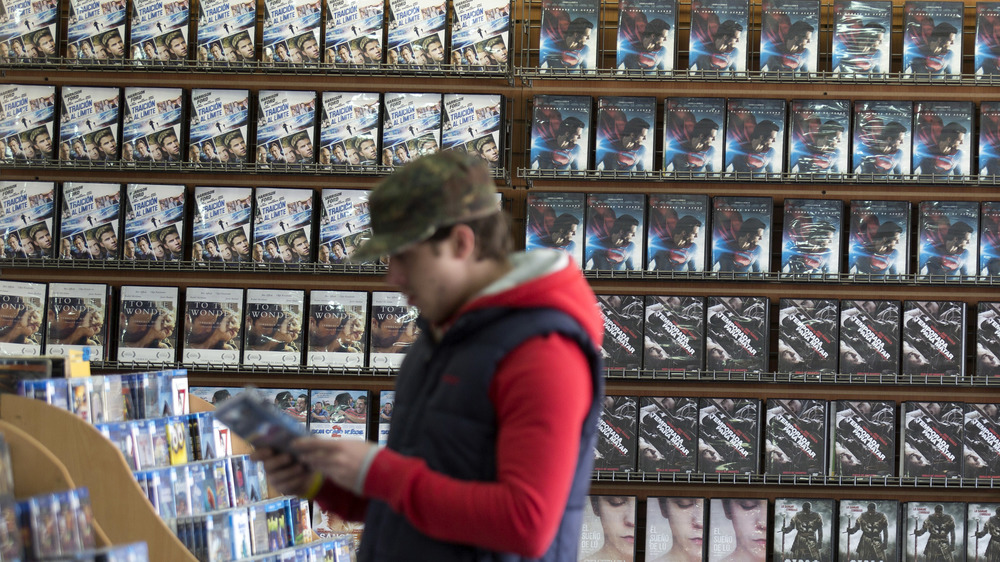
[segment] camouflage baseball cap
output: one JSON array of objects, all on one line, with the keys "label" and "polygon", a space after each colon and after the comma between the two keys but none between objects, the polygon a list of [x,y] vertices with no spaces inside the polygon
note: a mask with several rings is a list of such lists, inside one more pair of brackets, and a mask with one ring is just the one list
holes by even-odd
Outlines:
[{"label": "camouflage baseball cap", "polygon": [[373,190],[369,198],[372,234],[350,257],[351,262],[361,262],[398,253],[431,237],[438,229],[465,221],[486,217],[499,211],[494,183],[485,164],[455,151],[443,151],[414,160],[388,177]]}]

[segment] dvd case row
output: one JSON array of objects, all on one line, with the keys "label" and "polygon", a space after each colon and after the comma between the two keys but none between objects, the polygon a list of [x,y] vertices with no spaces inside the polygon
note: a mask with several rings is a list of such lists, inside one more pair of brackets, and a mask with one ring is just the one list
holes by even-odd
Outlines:
[{"label": "dvd case row", "polygon": [[174,532],[178,531],[177,518],[204,514],[241,507],[268,500],[268,489],[263,467],[260,463],[252,461],[245,455],[159,468],[138,470],[134,472],[135,478],[156,511]]},{"label": "dvd case row", "polygon": [[[20,548],[21,552],[14,556],[3,559],[18,560],[22,555],[25,559],[40,560],[63,557],[72,559],[77,554],[86,551],[93,551],[97,545],[93,513],[88,488],[77,488],[64,491],[37,495],[16,502],[16,527],[21,531],[17,537],[11,537]],[[145,543],[140,543],[145,551]]]}]

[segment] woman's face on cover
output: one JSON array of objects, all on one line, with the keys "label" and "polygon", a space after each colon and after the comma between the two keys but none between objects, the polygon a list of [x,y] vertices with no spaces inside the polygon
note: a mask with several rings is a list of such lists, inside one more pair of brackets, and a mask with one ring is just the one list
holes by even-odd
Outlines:
[{"label": "woman's face on cover", "polygon": [[634,550],[635,532],[635,498],[627,496],[598,496],[598,514],[600,518],[603,530],[605,544],[610,546],[631,561]]},{"label": "woman's face on cover", "polygon": [[682,549],[689,560],[701,560],[703,551],[704,531],[703,523],[704,515],[703,498],[688,498],[680,497],[661,500],[661,514],[669,520],[674,548]]},{"label": "woman's face on cover", "polygon": [[747,555],[752,556],[751,560],[765,561],[767,537],[767,501],[755,499],[735,499],[729,501],[729,509],[726,514],[732,522],[736,539],[736,551],[744,551]]}]

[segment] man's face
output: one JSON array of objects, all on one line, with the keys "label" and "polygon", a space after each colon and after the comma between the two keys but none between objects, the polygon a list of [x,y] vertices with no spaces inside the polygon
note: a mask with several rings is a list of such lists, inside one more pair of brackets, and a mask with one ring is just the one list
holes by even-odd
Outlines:
[{"label": "man's face", "polygon": [[86,147],[88,158],[92,160],[96,160],[100,158],[100,153],[98,147],[94,144],[90,142],[86,142]]},{"label": "man's face", "polygon": [[614,238],[614,247],[622,247],[628,245],[635,237],[637,233],[637,226],[633,225],[625,230],[617,232]]},{"label": "man's face", "polygon": [[895,232],[882,238],[880,244],[875,249],[876,253],[881,254],[886,254],[891,252],[899,243],[901,239],[901,232]]},{"label": "man's face", "polygon": [[501,64],[506,63],[508,57],[508,53],[505,44],[500,43],[493,46],[489,49],[489,53],[495,61]]},{"label": "man's face", "polygon": [[164,140],[162,144],[163,149],[169,156],[175,157],[179,155],[179,145],[178,138],[172,134],[167,136]]},{"label": "man's face", "polygon": [[691,143],[692,150],[699,152],[706,150],[715,142],[717,130],[713,129],[705,134],[692,138]]},{"label": "man's face", "polygon": [[165,238],[164,243],[168,250],[173,253],[177,254],[181,253],[182,249],[182,245],[181,240],[178,234],[174,232],[170,232]]},{"label": "man's face", "polygon": [[887,141],[886,149],[886,153],[892,153],[898,151],[902,145],[904,140],[904,133],[900,133]]},{"label": "man's face", "polygon": [[45,154],[50,153],[52,149],[51,137],[48,132],[40,132],[35,138],[34,142],[36,147],[40,153]]},{"label": "man's face", "polygon": [[34,233],[33,238],[36,246],[42,249],[50,249],[52,244],[50,231],[46,228],[37,231]]},{"label": "man's face", "polygon": [[[421,242],[400,253],[392,255],[389,262],[386,280],[389,284],[405,295],[410,306],[415,306],[432,324],[444,321],[452,315],[465,298],[460,275],[463,268],[463,262],[447,241],[438,244],[436,253],[432,242]],[[383,326],[388,323],[388,318]]]},{"label": "man's face", "polygon": [[357,150],[353,149],[349,149],[347,152],[347,159],[350,164],[355,165],[360,164],[361,159],[359,154]]},{"label": "man's face", "polygon": [[436,62],[444,62],[444,51],[442,43],[439,41],[435,41],[428,45],[427,52],[430,59]]},{"label": "man's face", "polygon": [[311,159],[313,155],[312,145],[308,138],[303,137],[296,141],[295,146],[295,150],[298,155],[302,158],[307,159]]},{"label": "man's face", "polygon": [[[332,152],[333,154],[333,158],[336,162],[340,163],[345,161],[346,157],[345,151],[343,147],[339,145],[335,145]],[[372,144],[374,148],[374,143],[372,143]]]},{"label": "man's face", "polygon": [[336,258],[339,260],[343,259],[345,257],[345,253],[343,247],[339,244],[333,244],[333,252]]},{"label": "man's face", "polygon": [[971,233],[964,233],[963,235],[950,237],[946,239],[944,248],[947,254],[959,254],[963,252],[971,241]]},{"label": "man's face", "polygon": [[93,257],[97,258],[101,254],[100,250],[100,246],[97,240],[93,239],[89,239],[87,242],[89,252]]},{"label": "man's face", "polygon": [[565,43],[568,50],[577,50],[581,49],[589,42],[591,35],[591,29],[587,29],[582,32],[574,34],[567,35]]},{"label": "man's face", "polygon": [[150,253],[150,246],[148,241],[144,238],[139,240],[139,249],[141,253],[146,254]]},{"label": "man's face", "polygon": [[182,36],[176,36],[169,42],[168,48],[173,55],[178,58],[185,58],[187,55],[187,46],[186,42]]},{"label": "man's face", "polygon": [[50,309],[48,313],[49,326],[55,337],[61,340],[70,336],[75,330],[81,319],[85,313],[85,308],[80,306],[70,305],[60,306],[57,311]]},{"label": "man's face", "polygon": [[236,48],[239,55],[246,59],[253,59],[254,55],[254,51],[252,41],[248,38],[244,37],[237,42]]},{"label": "man's face", "polygon": [[868,53],[873,53],[879,50],[884,39],[884,33],[879,32],[872,34],[870,41],[866,49]]},{"label": "man's face", "polygon": [[225,261],[230,261],[233,257],[231,247],[227,244],[219,244],[219,254],[221,258]]},{"label": "man's face", "polygon": [[143,49],[146,55],[150,59],[156,59],[155,52],[155,46],[152,42],[148,42],[144,45]]},{"label": "man's face", "polygon": [[720,36],[714,40],[714,45],[718,51],[726,53],[730,52],[736,48],[739,42],[741,36],[741,32],[737,31],[731,36]]},{"label": "man's face", "polygon": [[743,235],[738,241],[740,249],[747,250],[757,247],[762,240],[764,233],[764,229],[756,229],[754,232]]},{"label": "man's face", "polygon": [[360,150],[361,154],[365,160],[375,160],[377,156],[376,146],[374,142],[369,139],[361,143]]},{"label": "man's face", "polygon": [[319,58],[319,51],[318,44],[314,39],[310,39],[305,41],[302,47],[302,51],[307,58],[311,60],[315,60]]},{"label": "man's face", "polygon": [[241,235],[236,236],[232,243],[232,246],[239,256],[247,256],[249,252],[249,244],[246,236],[241,234]]},{"label": "man's face", "polygon": [[643,128],[638,133],[625,136],[622,140],[623,147],[627,150],[636,150],[645,142],[648,132],[648,128]]},{"label": "man's face", "polygon": [[668,39],[668,32],[665,28],[662,33],[658,35],[649,34],[643,35],[643,47],[645,51],[652,52],[658,51],[663,48],[664,45]]},{"label": "man's face", "polygon": [[124,54],[124,45],[122,40],[119,36],[115,36],[110,38],[106,45],[107,50],[112,56],[117,57],[122,57]]},{"label": "man's face", "polygon": [[229,146],[230,150],[238,157],[245,157],[246,153],[246,146],[245,142],[242,137],[237,137],[230,141]]},{"label": "man's face", "polygon": [[157,144],[153,144],[150,149],[151,151],[151,156],[154,161],[159,161],[163,160],[163,152],[161,147]]},{"label": "man's face", "polygon": [[942,35],[934,38],[929,44],[931,54],[936,55],[940,55],[950,51],[954,44],[956,35],[954,33],[946,35]]},{"label": "man's face", "polygon": [[113,252],[117,250],[117,238],[115,234],[112,230],[108,230],[103,233],[100,238],[100,243],[103,248],[109,252]]},{"label": "man's face", "polygon": [[691,246],[695,241],[700,231],[700,227],[694,225],[689,231],[681,231],[674,237],[674,241],[677,246],[681,248],[685,248]]},{"label": "man's face", "polygon": [[777,138],[777,132],[771,131],[770,133],[754,138],[751,143],[752,151],[760,153],[769,151]]},{"label": "man's face", "polygon": [[278,159],[281,157],[281,153],[280,146],[277,144],[272,144],[270,147],[270,152],[272,156],[276,159]]},{"label": "man's face", "polygon": [[293,257],[291,248],[287,245],[280,245],[279,250],[282,260],[287,263],[292,261]]},{"label": "man's face", "polygon": [[480,155],[485,161],[493,163],[498,162],[499,158],[499,152],[496,143],[491,141],[481,146]]},{"label": "man's face", "polygon": [[382,56],[382,51],[378,41],[370,41],[365,45],[364,53],[368,60],[374,62],[381,60]]},{"label": "man's face", "polygon": [[568,227],[554,233],[552,237],[552,241],[555,246],[560,247],[568,245],[576,237],[578,225],[576,224],[570,224]]},{"label": "man's face", "polygon": [[45,56],[54,56],[55,52],[55,45],[52,35],[44,35],[38,40],[37,45],[38,50],[42,52]]},{"label": "man's face", "polygon": [[152,252],[154,256],[157,260],[161,260],[165,258],[165,252],[164,247],[162,243],[158,241],[152,241]]},{"label": "man's face", "polygon": [[101,151],[106,155],[114,155],[116,147],[113,137],[110,135],[104,135],[99,142]]},{"label": "man's face", "polygon": [[308,241],[305,236],[298,236],[293,242],[293,248],[296,254],[301,258],[308,258],[309,252],[309,246]]},{"label": "man's face", "polygon": [[582,138],[582,128],[577,128],[570,132],[562,134],[557,138],[560,148],[567,149],[575,147]]},{"label": "man's face", "polygon": [[785,48],[788,53],[797,54],[803,52],[812,40],[812,32],[808,32],[797,37],[788,38],[785,42]]},{"label": "man's face", "polygon": [[342,319],[339,318],[332,314],[326,314],[323,318],[317,321],[314,317],[310,317],[310,345],[326,346],[331,343],[337,334]]},{"label": "man's face", "polygon": [[960,133],[949,136],[942,136],[938,142],[938,148],[941,154],[948,155],[955,154],[964,143],[965,135],[966,134]]},{"label": "man's face", "polygon": [[[86,244],[83,238],[76,238],[74,241],[74,245],[76,249],[80,252],[81,252],[85,251],[86,245]],[[10,245],[13,247],[13,244]]]}]

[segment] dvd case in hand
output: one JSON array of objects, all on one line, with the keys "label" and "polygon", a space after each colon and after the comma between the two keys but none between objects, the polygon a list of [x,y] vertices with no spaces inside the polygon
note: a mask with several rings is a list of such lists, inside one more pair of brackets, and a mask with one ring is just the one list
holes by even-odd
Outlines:
[{"label": "dvd case in hand", "polygon": [[743,197],[717,196],[712,199],[712,271],[732,273],[753,273],[766,272],[770,270],[771,229],[773,206],[771,197]]},{"label": "dvd case in hand", "polygon": [[121,184],[65,182],[62,187],[60,234],[60,246],[62,254],[68,242],[70,249],[69,259],[78,260],[113,260],[119,258],[118,236],[120,225],[120,212]]},{"label": "dvd case in hand", "polygon": [[296,366],[301,364],[302,346],[302,321],[304,298],[304,292],[300,290],[251,289],[246,292],[246,312],[243,363],[251,365],[275,365]]},{"label": "dvd case in hand", "polygon": [[[280,392],[273,401],[252,389],[248,389],[223,403],[215,411],[216,418],[249,443],[257,447],[269,447],[282,451],[286,450],[292,441],[296,438],[308,435],[304,425],[285,412],[286,408],[300,405],[308,409],[308,395],[299,395],[298,404],[291,403],[292,392],[286,391]],[[286,403],[284,394],[289,395]]]},{"label": "dvd case in hand", "polygon": [[186,230],[184,224],[186,191],[183,185],[127,184],[124,211],[125,221],[125,240],[123,248],[123,259],[127,261],[147,260],[156,261],[179,261],[183,259],[183,237]]},{"label": "dvd case in hand", "polygon": [[749,6],[747,0],[702,0],[691,5],[691,30],[690,35],[688,68],[695,73],[710,77],[730,77],[747,71],[748,36],[749,32]]},{"label": "dvd case in hand", "polygon": [[[299,166],[315,163],[313,148],[315,141],[315,117],[317,98],[316,92],[276,90],[263,90],[258,93],[258,105],[256,135],[256,161],[258,165],[294,165]],[[248,154],[246,161],[252,161]]]},{"label": "dvd case in hand", "polygon": [[966,506],[965,502],[955,502],[911,501],[903,504],[903,515],[905,519],[905,546],[902,558],[903,562],[917,562],[921,560],[956,559],[963,560],[966,549],[965,540]]},{"label": "dvd case in hand", "polygon": [[770,520],[768,516],[768,500],[755,498],[716,498],[710,499],[709,522],[707,534],[708,557],[706,562],[721,562],[731,560],[739,560],[745,562],[766,562],[767,551],[766,547],[770,532]]},{"label": "dvd case in hand", "polygon": [[72,163],[78,161],[118,161],[118,148],[120,89],[115,87],[62,87],[60,93],[61,111],[58,159],[64,163]]},{"label": "dvd case in hand", "polygon": [[264,14],[264,23],[262,31],[263,62],[314,66],[321,62],[320,36],[321,14],[321,0],[265,0],[263,4]]},{"label": "dvd case in hand", "polygon": [[633,396],[605,396],[603,404],[603,408],[599,422],[595,456],[594,471],[627,472],[636,470],[638,436],[636,431],[638,420],[637,398]]},{"label": "dvd case in hand", "polygon": [[183,161],[182,143],[182,118],[184,111],[184,97],[182,88],[159,88],[125,87],[124,123],[122,136],[124,161],[129,161],[129,152],[132,160],[139,162],[170,163]]},{"label": "dvd case in hand", "polygon": [[708,197],[703,195],[649,194],[649,218],[646,255],[648,260],[648,271],[706,271],[705,257],[707,251],[708,225]]},{"label": "dvd case in hand", "polygon": [[833,74],[850,78],[864,77],[889,73],[890,69],[891,52],[890,37],[892,26],[892,2],[885,0],[835,0],[834,5],[834,28],[832,52],[832,60]]},{"label": "dvd case in hand", "polygon": [[533,97],[532,109],[530,157],[530,168],[537,170],[552,170],[563,175],[590,168],[590,156],[589,143],[591,124],[591,110],[592,100],[590,96],[556,95],[537,95]]},{"label": "dvd case in hand", "polygon": [[510,42],[511,4],[510,0],[461,0],[452,4],[451,49],[451,64],[471,70],[504,71],[508,66],[507,46]]},{"label": "dvd case in hand", "polygon": [[118,361],[122,363],[172,363],[176,361],[176,313],[178,305],[178,289],[174,287],[123,286],[120,290],[118,332]]},{"label": "dvd case in hand", "polygon": [[[0,44],[6,44],[7,48],[0,51],[0,63],[27,63],[38,60],[52,59],[58,57],[59,20],[62,12],[56,0],[46,0],[41,2],[19,1],[4,2],[0,7],[4,16],[0,25]],[[78,58],[73,52],[69,52],[66,57],[72,59]]]},{"label": "dvd case in hand", "polygon": [[[361,243],[365,239],[371,234],[368,198],[369,192],[365,190],[346,190],[327,188],[322,191],[321,198],[319,235],[320,241],[317,257],[318,264],[346,264],[349,257]],[[273,259],[271,255],[272,249],[265,247],[265,260]]]},{"label": "dvd case in hand", "polygon": [[48,292],[47,326],[45,355],[67,355],[70,350],[80,350],[92,362],[102,362],[106,357],[108,329],[108,300],[111,292],[106,284],[49,283]]},{"label": "dvd case in hand", "polygon": [[901,303],[897,301],[877,300],[842,300],[840,320],[840,351],[839,372],[843,374],[876,375],[899,375],[901,338],[900,331]]},{"label": "dvd case in hand", "polygon": [[[232,243],[240,243],[241,247],[244,241],[248,240],[251,228],[253,188],[245,187],[209,187],[197,186],[194,190],[194,205],[191,257],[192,261],[209,261],[236,262],[240,261],[240,252],[233,252]],[[275,257],[279,257],[276,245],[273,249]]]},{"label": "dvd case in hand", "polygon": [[966,303],[961,301],[904,301],[902,321],[902,375],[960,377],[965,375],[966,321]]},{"label": "dvd case in hand", "polygon": [[376,65],[382,63],[382,46],[384,15],[384,2],[373,0],[356,1],[350,0],[326,0],[325,52],[324,61],[339,66],[363,66]]},{"label": "dvd case in hand", "polygon": [[677,0],[628,0],[619,7],[616,68],[620,74],[636,76],[648,75],[655,76],[674,71],[676,57],[678,29],[677,24]]},{"label": "dvd case in hand", "polygon": [[60,242],[60,253],[56,255],[52,235],[55,231],[55,184],[51,182],[0,182],[0,258],[51,258],[70,259],[69,246],[64,242]]},{"label": "dvd case in hand", "polygon": [[856,200],[851,201],[848,242],[848,272],[876,278],[899,275],[908,273],[909,240],[911,207],[908,201],[871,201]]},{"label": "dvd case in hand", "polygon": [[976,3],[976,26],[974,68],[977,77],[988,77],[1000,74],[1000,2],[990,2],[985,1]]},{"label": "dvd case in hand", "polygon": [[762,29],[760,43],[759,66],[762,73],[776,75],[786,78],[799,77],[806,77],[818,70],[820,2],[816,0],[766,0],[762,6]]},{"label": "dvd case in hand", "polygon": [[837,374],[839,313],[839,302],[835,299],[803,299],[781,298],[779,302],[778,347],[778,358],[777,371],[785,373],[818,375],[820,374]]},{"label": "dvd case in hand", "polygon": [[709,473],[742,474],[757,474],[759,470],[761,400],[753,398],[699,398],[698,472]]},{"label": "dvd case in hand", "polygon": [[913,174],[926,178],[930,176],[938,180],[960,179],[972,173],[973,118],[974,107],[972,102],[952,101],[922,101],[914,103],[914,114],[912,164]]},{"label": "dvd case in hand", "polygon": [[383,390],[379,392],[379,406],[377,432],[377,441],[379,446],[384,446],[387,442],[389,434],[389,429],[393,414],[395,399],[395,390]]},{"label": "dvd case in hand", "polygon": [[182,64],[188,60],[188,52],[190,9],[190,0],[169,1],[159,0],[133,0],[130,24],[130,57],[136,65]]},{"label": "dvd case in hand", "polygon": [[401,166],[413,159],[437,152],[440,146],[441,132],[442,95],[427,93],[385,93],[384,100],[382,126],[382,165],[393,167]]},{"label": "dvd case in hand", "polygon": [[[0,144],[0,160],[32,161],[51,160],[54,156],[53,149],[56,91],[55,86],[11,85],[2,85],[0,89]],[[15,45],[19,41],[14,39]]]},{"label": "dvd case in hand", "polygon": [[311,390],[311,408],[309,412],[309,430],[312,435],[328,438],[339,438],[359,440],[363,441],[367,439],[368,404],[369,399],[367,390]]},{"label": "dvd case in hand", "polygon": [[584,249],[584,268],[590,270],[642,271],[644,262],[642,254],[646,244],[644,238],[645,194],[588,194],[587,199],[586,231]]},{"label": "dvd case in hand", "polygon": [[852,166],[853,172],[876,179],[897,178],[911,174],[911,135],[913,116],[913,101],[854,101],[853,145]]},{"label": "dvd case in hand", "polygon": [[664,103],[664,153],[663,166],[667,176],[703,176],[707,173],[717,173],[723,171],[724,139],[724,129],[726,102],[725,98],[667,98]]},{"label": "dvd case in hand", "polygon": [[186,310],[184,328],[184,345],[182,363],[196,365],[233,365],[239,363],[242,337],[243,323],[243,289],[189,287],[186,293]]},{"label": "dvd case in hand", "polygon": [[421,334],[416,322],[420,312],[414,307],[407,305],[407,298],[400,292],[373,291],[371,303],[371,326],[369,366],[382,369],[399,367],[407,350]]},{"label": "dvd case in hand", "polygon": [[[255,204],[256,214],[252,249],[243,237],[230,238],[230,243],[235,261],[243,262],[252,259],[254,263],[276,263],[293,264],[312,262],[311,242],[312,232],[313,189],[289,189],[256,187],[255,192]],[[266,249],[277,248],[278,260],[269,259],[266,255]]]},{"label": "dvd case in hand", "polygon": [[918,210],[918,275],[931,280],[961,279],[976,275],[979,234],[979,203],[974,201],[921,201]]},{"label": "dvd case in hand", "polygon": [[896,429],[896,418],[895,401],[867,400],[863,401],[837,400],[830,403],[830,465],[829,476],[894,476],[896,447],[895,441]]},{"label": "dvd case in hand", "polygon": [[42,283],[33,283],[2,280],[0,284],[0,316],[4,324],[0,338],[0,355],[13,355],[36,356],[41,355],[44,332],[42,328],[45,315],[46,285]]},{"label": "dvd case in hand", "polygon": [[242,146],[243,157],[240,161],[245,159],[245,139],[248,139],[249,99],[249,90],[202,89],[196,88],[191,90],[191,110],[187,162],[207,165],[237,163],[230,158],[234,151]]},{"label": "dvd case in hand", "polygon": [[963,465],[963,478],[974,479],[991,479],[1000,477],[1000,438],[997,437],[1000,432],[1000,404],[990,403],[966,403],[965,410]]},{"label": "dvd case in hand", "polygon": [[308,321],[308,333],[307,366],[364,367],[367,344],[368,308],[368,293],[360,291],[338,291],[314,290],[310,293],[310,311]]},{"label": "dvd case in hand", "polygon": [[121,61],[126,58],[126,20],[127,16],[126,3],[120,0],[71,0],[69,4],[69,22],[67,30],[67,52],[68,58],[88,61]]},{"label": "dvd case in hand", "polygon": [[526,250],[545,248],[553,248],[566,252],[579,264],[583,263],[583,228],[585,193],[551,192],[531,192],[527,193],[526,202],[527,207],[526,218],[527,224],[525,246]]},{"label": "dvd case in hand", "polygon": [[784,204],[782,242],[782,272],[796,276],[807,276],[822,277],[828,274],[840,274],[840,243],[842,236],[843,212],[843,203],[839,200],[786,198]]},{"label": "dvd case in hand", "polygon": [[900,526],[900,506],[898,500],[867,500],[843,499],[838,501],[838,541],[837,562],[856,562],[873,561],[896,562],[900,560],[899,544]]},{"label": "dvd case in hand", "polygon": [[602,295],[597,297],[604,321],[605,335],[601,351],[606,369],[617,371],[639,369],[642,363],[641,343],[643,336],[643,318],[644,314],[642,297],[633,295]]},{"label": "dvd case in hand", "polygon": [[318,163],[325,167],[330,166],[347,167],[352,170],[357,170],[356,166],[376,166],[379,162],[378,142],[379,136],[380,97],[378,93],[342,92],[323,92],[321,99],[320,147]]},{"label": "dvd case in hand", "polygon": [[786,111],[786,101],[782,99],[730,98],[727,106],[726,147],[725,151],[726,171],[744,179],[778,179],[785,170],[784,146]]},{"label": "dvd case in hand", "polygon": [[199,3],[199,16],[197,36],[198,62],[217,66],[240,65],[256,61],[255,50],[255,28],[257,20],[257,3],[250,0],[206,0]]},{"label": "dvd case in hand", "polygon": [[824,178],[831,174],[843,174],[849,172],[849,154],[850,104],[849,100],[791,100],[789,104],[788,153],[788,169],[792,174],[820,178]]},{"label": "dvd case in hand", "polygon": [[[645,551],[647,560],[673,560],[679,557],[695,562],[700,562],[705,559],[706,528],[704,524],[707,519],[707,500],[699,497],[647,497],[646,502],[646,529]],[[675,525],[680,532],[674,533]]]},{"label": "dvd case in hand", "polygon": [[978,304],[976,324],[976,366],[975,375],[981,377],[993,377],[1000,376],[1000,302],[994,302],[980,301]]},{"label": "dvd case in hand", "polygon": [[645,300],[645,315],[643,353],[643,369],[673,372],[698,371],[704,367],[705,333],[705,297],[671,296],[660,296],[646,295]]},{"label": "dvd case in hand", "polygon": [[926,402],[906,401],[901,404],[900,444],[901,448],[900,461],[900,477],[940,477],[953,478],[961,476],[964,433],[964,405],[959,402]]},{"label": "dvd case in hand", "polygon": [[904,3],[903,12],[903,73],[915,75],[919,78],[949,79],[958,78],[962,72],[962,37],[964,6],[963,2],[911,0]]},{"label": "dvd case in hand", "polygon": [[542,72],[567,74],[572,73],[583,73],[597,69],[597,29],[599,6],[598,0],[549,0],[542,4],[539,41],[539,67]]},{"label": "dvd case in hand", "polygon": [[655,129],[656,99],[652,97],[638,97],[610,96],[597,99],[595,158],[597,170],[608,172],[636,172],[651,171],[653,167],[653,145]]},{"label": "dvd case in hand", "polygon": [[832,560],[835,540],[833,533],[833,524],[836,513],[833,499],[776,498],[774,502],[773,535],[773,562],[783,562],[787,560],[795,560],[799,562],[820,562]]},{"label": "dvd case in hand", "polygon": [[446,22],[446,2],[442,0],[388,0],[388,48],[387,63],[396,66],[414,67],[431,70],[449,63],[445,46]]},{"label": "dvd case in hand", "polygon": [[494,95],[484,94],[444,94],[442,148],[460,151],[486,163],[489,168],[504,168],[505,149],[503,144],[505,122],[503,117],[504,97],[499,94]]},{"label": "dvd case in hand", "polygon": [[820,399],[768,399],[766,403],[764,474],[822,476],[826,474],[827,428],[827,401]]},{"label": "dvd case in hand", "polygon": [[758,373],[767,371],[768,365],[770,300],[766,297],[729,297],[709,296],[706,303],[706,370],[734,373]]},{"label": "dvd case in hand", "polygon": [[661,472],[692,473],[697,469],[698,409],[698,401],[694,398],[672,397],[644,397],[640,397],[638,451],[638,471],[643,472]]}]

